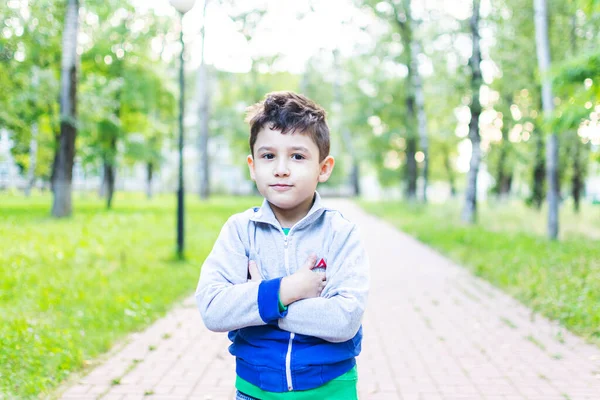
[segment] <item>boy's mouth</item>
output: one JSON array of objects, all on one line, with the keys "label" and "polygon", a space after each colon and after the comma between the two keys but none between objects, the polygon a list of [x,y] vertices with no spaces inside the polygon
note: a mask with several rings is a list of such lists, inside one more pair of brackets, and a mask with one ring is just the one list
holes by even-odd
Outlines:
[{"label": "boy's mouth", "polygon": [[273,184],[275,185],[270,185],[274,190],[281,191],[285,191],[290,189],[294,186],[290,185],[284,184]]}]

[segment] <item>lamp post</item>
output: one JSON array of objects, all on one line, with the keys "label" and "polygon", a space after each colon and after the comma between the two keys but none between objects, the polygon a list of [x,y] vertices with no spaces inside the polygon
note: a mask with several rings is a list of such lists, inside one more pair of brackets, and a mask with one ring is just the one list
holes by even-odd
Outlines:
[{"label": "lamp post", "polygon": [[177,192],[177,255],[179,259],[183,259],[184,245],[184,180],[183,176],[184,170],[183,163],[184,123],[184,52],[183,29],[183,17],[193,6],[196,0],[169,0],[171,5],[179,12],[180,18],[180,41],[181,45],[179,83],[180,88],[179,111],[179,138],[178,142],[179,164],[178,189]]}]

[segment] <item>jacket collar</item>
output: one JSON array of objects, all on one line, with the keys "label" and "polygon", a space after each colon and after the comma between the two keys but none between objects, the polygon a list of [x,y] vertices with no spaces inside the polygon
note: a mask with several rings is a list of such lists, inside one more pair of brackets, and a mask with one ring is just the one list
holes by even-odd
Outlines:
[{"label": "jacket collar", "polygon": [[[255,214],[249,219],[253,221],[270,224],[280,229],[281,226],[274,213],[268,201],[265,198],[261,207],[255,210]],[[320,216],[325,209],[320,196],[318,192],[315,191],[314,200],[313,204],[306,216],[296,223],[293,228],[300,226],[310,222]]]}]

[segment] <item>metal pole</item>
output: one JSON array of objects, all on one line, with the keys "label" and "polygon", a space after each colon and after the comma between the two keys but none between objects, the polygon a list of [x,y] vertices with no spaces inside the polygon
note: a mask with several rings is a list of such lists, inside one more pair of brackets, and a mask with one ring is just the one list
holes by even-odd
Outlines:
[{"label": "metal pole", "polygon": [[183,13],[180,13],[180,41],[181,45],[179,82],[180,88],[179,139],[178,147],[179,159],[179,172],[177,198],[177,255],[179,259],[183,259],[184,254],[184,181],[183,177],[184,169],[183,153],[184,135],[183,118],[184,120],[184,53],[183,30]]}]

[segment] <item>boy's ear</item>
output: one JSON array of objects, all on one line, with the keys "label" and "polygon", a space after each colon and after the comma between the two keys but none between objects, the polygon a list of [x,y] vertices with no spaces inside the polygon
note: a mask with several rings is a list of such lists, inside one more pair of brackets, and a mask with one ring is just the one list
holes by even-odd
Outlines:
[{"label": "boy's ear", "polygon": [[320,170],[319,174],[318,181],[322,183],[327,181],[329,178],[333,170],[335,163],[335,159],[331,156],[327,156],[320,164]]},{"label": "boy's ear", "polygon": [[250,175],[252,180],[255,181],[255,167],[253,157],[251,154],[247,156],[247,162],[249,169]]}]

